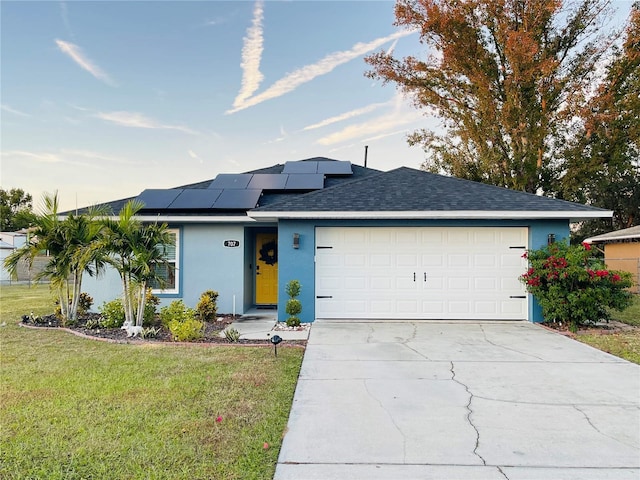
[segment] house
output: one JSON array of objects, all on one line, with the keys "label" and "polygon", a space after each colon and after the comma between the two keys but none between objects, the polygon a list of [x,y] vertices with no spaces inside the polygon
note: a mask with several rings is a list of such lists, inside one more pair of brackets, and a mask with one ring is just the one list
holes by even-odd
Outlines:
[{"label": "house", "polygon": [[632,227],[596,236],[586,239],[584,243],[603,245],[604,249],[605,262],[608,268],[630,272],[633,276],[635,284],[633,289],[636,293],[640,293],[640,226]]},{"label": "house", "polygon": [[4,263],[7,257],[15,250],[14,246],[4,241],[0,240],[0,283],[10,283],[11,277],[7,269],[5,268]]},{"label": "house", "polygon": [[[238,174],[219,174],[215,179],[178,188],[144,190],[138,197],[146,206],[140,213],[141,220],[167,222],[177,241],[169,256],[166,290],[158,293],[164,303],[181,298],[189,306],[195,306],[202,291],[212,289],[219,292],[218,311],[242,313],[253,308],[277,308],[280,321],[285,319],[286,283],[295,278],[301,282],[302,321],[310,322],[318,318],[346,319],[477,319],[542,321],[540,310],[526,293],[518,278],[528,267],[522,255],[527,248],[538,248],[554,238],[559,240],[569,235],[569,221],[612,216],[610,211],[402,167],[385,172],[326,158],[311,158]],[[84,290],[94,297],[95,306],[119,296],[121,285],[117,273],[111,271],[96,280],[85,279]],[[116,213],[127,199],[110,203]]]}]

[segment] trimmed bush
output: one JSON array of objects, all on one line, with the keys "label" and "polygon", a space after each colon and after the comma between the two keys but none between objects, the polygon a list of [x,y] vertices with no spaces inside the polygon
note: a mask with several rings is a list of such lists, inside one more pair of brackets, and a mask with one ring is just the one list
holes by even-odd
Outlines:
[{"label": "trimmed bush", "polygon": [[626,272],[608,270],[600,260],[591,258],[590,244],[571,246],[566,242],[557,242],[537,250],[529,250],[523,256],[529,259],[530,269],[519,278],[526,286],[528,292],[534,296],[542,308],[544,320],[568,325],[569,329],[575,332],[581,326],[610,320],[610,309],[623,310],[631,304],[632,294],[627,290],[632,284],[631,275]]},{"label": "trimmed bush", "polygon": [[204,336],[204,323],[196,319],[196,314],[194,310],[185,306],[183,300],[177,300],[172,302],[169,306],[163,307],[160,311],[160,317],[162,324],[166,326],[171,332],[174,341],[192,341],[200,339]]},{"label": "trimmed bush", "polygon": [[217,308],[217,300],[219,293],[212,290],[208,290],[203,292],[196,307],[196,312],[201,320],[210,322],[216,320]]},{"label": "trimmed bush", "polygon": [[301,288],[300,282],[297,280],[290,280],[286,286],[286,291],[290,298],[286,303],[285,310],[289,316],[286,321],[287,325],[290,327],[300,326],[301,322],[297,315],[301,313],[302,309],[302,305],[300,301],[295,298],[300,294]]}]

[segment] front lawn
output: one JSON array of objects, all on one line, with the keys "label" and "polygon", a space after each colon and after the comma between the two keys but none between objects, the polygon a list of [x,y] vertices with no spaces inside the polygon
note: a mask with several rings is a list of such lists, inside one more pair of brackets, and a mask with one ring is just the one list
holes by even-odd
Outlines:
[{"label": "front lawn", "polygon": [[272,349],[263,347],[146,345],[113,344],[80,338],[62,331],[26,329],[17,325],[21,315],[33,310],[36,315],[51,313],[52,305],[48,287],[3,286],[1,292],[0,332],[0,478],[95,479],[268,479],[272,478],[304,351],[299,348],[280,348],[276,359]]},{"label": "front lawn", "polygon": [[581,334],[577,336],[577,339],[594,347],[635,363],[640,364],[640,296],[635,295],[633,304],[627,309],[621,312],[615,311],[612,312],[612,320],[618,321],[636,328],[625,331],[607,334]]}]

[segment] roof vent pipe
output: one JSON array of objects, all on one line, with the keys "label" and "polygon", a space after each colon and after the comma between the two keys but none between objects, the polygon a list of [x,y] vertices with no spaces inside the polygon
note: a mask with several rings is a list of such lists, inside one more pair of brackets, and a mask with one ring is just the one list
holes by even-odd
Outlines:
[{"label": "roof vent pipe", "polygon": [[368,147],[369,146],[365,145],[364,162],[364,168],[367,168],[367,161]]}]

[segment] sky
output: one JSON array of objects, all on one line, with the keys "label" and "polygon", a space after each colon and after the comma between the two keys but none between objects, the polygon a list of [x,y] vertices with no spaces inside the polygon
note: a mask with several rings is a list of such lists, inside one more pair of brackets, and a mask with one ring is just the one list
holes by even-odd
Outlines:
[{"label": "sky", "polygon": [[[4,189],[21,188],[32,195],[36,209],[44,192],[58,192],[62,211],[137,195],[146,188],[169,188],[214,178],[219,173],[239,173],[280,163],[321,156],[363,165],[364,147],[368,145],[368,166],[384,171],[403,166],[419,168],[425,157],[420,147],[408,147],[405,135],[419,128],[438,128],[439,121],[417,109],[392,86],[366,78],[364,56],[379,51],[392,51],[395,57],[414,55],[424,58],[428,52],[415,33],[394,27],[394,1],[40,1],[2,1],[0,5],[1,37],[0,184]],[[623,22],[633,2],[622,0],[614,2],[617,22]]]}]

